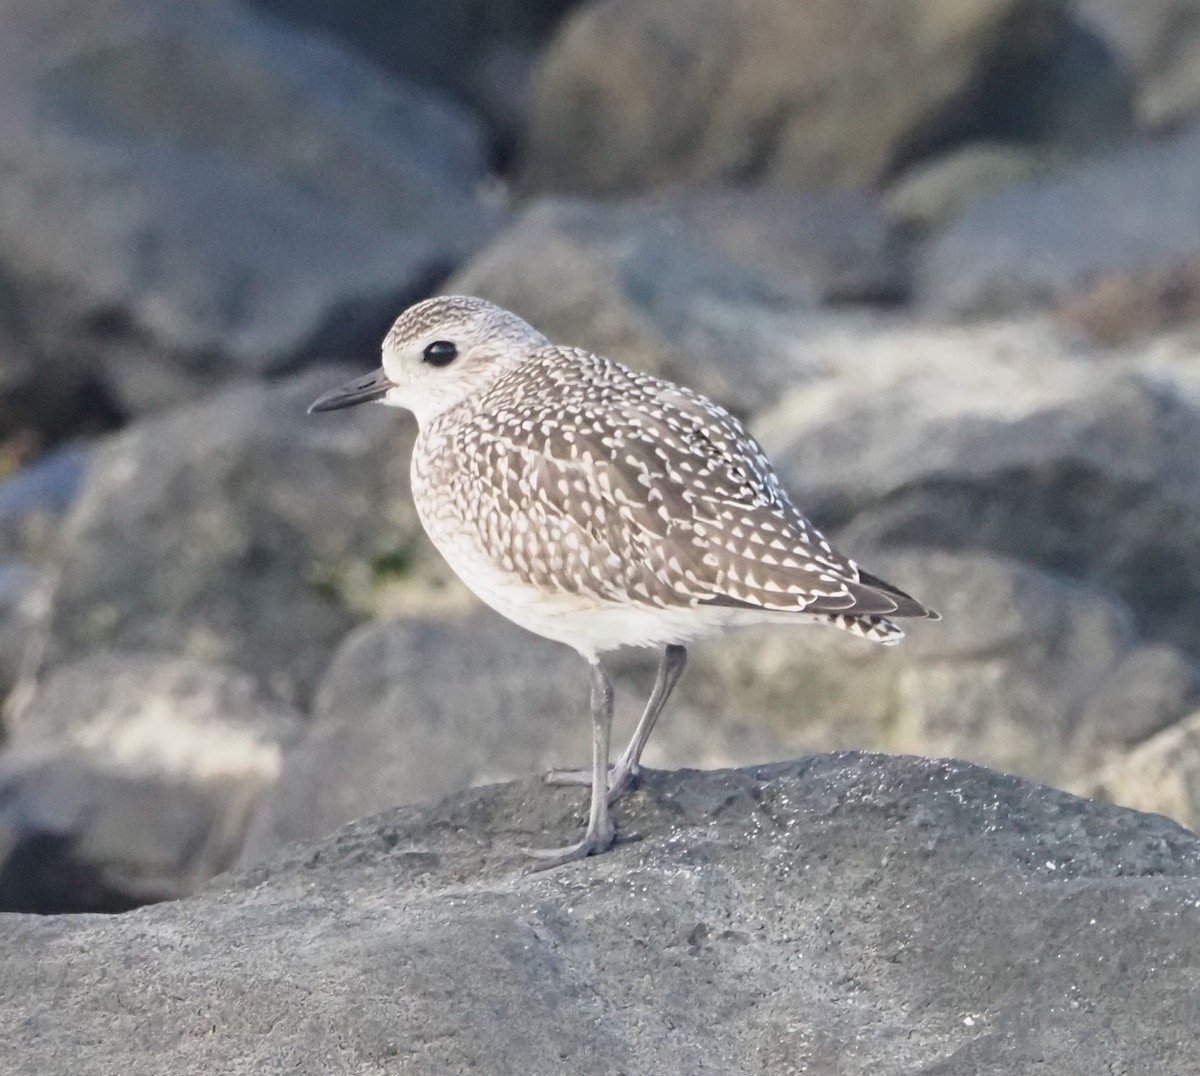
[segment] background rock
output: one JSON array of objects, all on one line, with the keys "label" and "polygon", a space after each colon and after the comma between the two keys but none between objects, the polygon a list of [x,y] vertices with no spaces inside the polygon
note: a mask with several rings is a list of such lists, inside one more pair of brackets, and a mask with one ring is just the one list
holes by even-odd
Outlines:
[{"label": "background rock", "polygon": [[762,629],[707,642],[693,649],[693,660],[679,691],[684,700],[703,712],[759,729],[776,739],[775,759],[810,751],[852,746],[965,758],[1066,786],[1184,716],[1200,701],[1200,667],[1171,647],[1143,644],[1126,609],[1110,599],[1008,559],[982,553],[945,554],[923,549],[920,553],[861,556],[870,569],[914,592],[945,616],[943,625],[913,624],[904,645],[891,650],[869,645],[829,630]]},{"label": "background rock", "polygon": [[1194,829],[1200,828],[1200,713],[1175,724],[1138,745],[1123,758],[1114,761],[1090,779],[1075,782],[1075,787],[1085,793],[1144,810],[1161,812]]},{"label": "background rock", "polygon": [[40,669],[55,666],[96,649],[162,651],[233,664],[258,675],[279,697],[305,699],[327,659],[347,630],[367,613],[375,577],[397,571],[418,573],[435,556],[422,537],[408,491],[408,458],[413,426],[397,412],[374,407],[346,415],[306,417],[305,408],[320,392],[353,375],[351,369],[333,368],[301,375],[277,386],[235,388],[204,402],[132,428],[95,449],[83,491],[67,520],[55,563],[59,578],[42,635]]},{"label": "background rock", "polygon": [[[445,607],[429,615],[364,626],[350,636],[333,661],[316,695],[313,716],[303,738],[287,757],[281,778],[268,796],[248,838],[242,862],[255,863],[289,842],[324,837],[348,822],[402,803],[428,802],[463,788],[563,767],[585,766],[590,758],[586,665],[572,649],[526,633],[470,600],[470,615],[447,617]],[[675,699],[644,755],[647,765],[715,766],[788,757],[783,740],[765,729],[758,714],[735,719],[731,713],[689,707]],[[618,688],[613,759],[625,745],[652,686],[658,656],[648,652],[625,652],[606,661]]]},{"label": "background rock", "polygon": [[1087,291],[1103,276],[1194,261],[1200,248],[1200,127],[1193,127],[1165,144],[1139,143],[1064,171],[1059,176],[1015,184],[975,201],[930,245],[918,271],[918,298],[935,311],[957,315],[994,316],[1020,309],[1056,304]]},{"label": "background rock", "polygon": [[754,183],[804,188],[875,183],[926,151],[974,131],[984,82],[1004,85],[1032,59],[1053,49],[1066,26],[1063,3],[1017,0],[878,0],[849,7],[835,0],[796,4],[779,0],[747,0],[732,5],[718,0],[603,0],[570,14],[548,48],[536,78],[523,180],[531,189],[614,195],[679,184]]},{"label": "background rock", "polygon": [[145,655],[96,655],[66,666],[51,676],[13,729],[12,742],[0,762],[0,910],[48,912],[118,911],[151,901],[183,897],[232,864],[262,794],[277,779],[283,747],[298,733],[299,716],[262,695],[251,676],[191,660]]},{"label": "background rock", "polygon": [[1188,374],[1139,369],[1140,354],[1101,363],[1045,324],[1012,322],[979,329],[908,326],[830,338],[812,353],[829,375],[787,396],[755,426],[798,503],[847,548],[984,549],[1023,559],[1121,597],[1147,640],[1165,642],[1195,657],[1200,653],[1200,583],[1190,551],[1200,539],[1200,395]]},{"label": "background rock", "polygon": [[1079,0],[1077,7],[1078,19],[1096,29],[1114,50],[1123,66],[1131,73],[1136,85],[1135,105],[1137,118],[1141,126],[1151,129],[1168,126],[1200,111],[1200,4],[1193,0],[1144,0],[1134,5],[1119,0]]},{"label": "background rock", "polygon": [[[408,1067],[428,1072],[577,1073],[720,1070],[1006,1074],[1042,1066],[1062,1076],[1090,1076],[1106,1068],[1180,1076],[1193,1070],[1196,972],[1200,957],[1200,841],[1167,820],[1076,798],[963,764],[844,754],[754,771],[656,775],[617,812],[626,839],[605,856],[539,875],[524,875],[517,846],[565,837],[579,824],[579,793],[522,784],[474,791],[430,809],[395,811],[194,899],[107,918],[3,917],[0,1034],[10,1046],[13,1076],[66,1072],[207,1073],[250,1063],[260,1073],[315,1066],[332,1073]],[[63,1054],[63,1040],[87,1043],[85,1060]]]},{"label": "background rock", "polygon": [[504,147],[519,135],[527,105],[528,83],[538,50],[558,21],[578,0],[442,0],[434,5],[420,0],[396,0],[382,5],[374,0],[344,0],[336,5],[310,0],[245,0],[253,8],[330,35],[361,52],[382,68],[457,98],[485,116]]},{"label": "background rock", "polygon": [[757,411],[813,369],[804,356],[805,340],[824,319],[819,310],[853,303],[893,305],[908,293],[908,253],[874,199],[853,193],[796,197],[767,192],[695,194],[617,205],[576,200],[540,200],[448,282],[445,290],[480,295],[520,313],[553,339],[598,351],[667,377],[683,380],[741,413]]},{"label": "background rock", "polygon": [[149,0],[11,0],[0,13],[0,57],[6,106],[0,121],[0,239],[4,271],[26,310],[38,350],[101,377],[120,411],[140,410],[191,397],[225,378],[284,369],[323,354],[374,348],[398,308],[426,291],[487,236],[501,214],[479,197],[486,170],[482,131],[474,118],[425,90],[397,83],[326,43],[259,19],[224,0],[165,6]]},{"label": "background rock", "polygon": [[[915,625],[906,645],[891,651],[820,628],[770,628],[734,634],[694,646],[688,668],[646,751],[647,766],[707,768],[782,760],[804,752],[851,746],[968,758],[1062,784],[1076,782],[1190,712],[1200,701],[1200,669],[1175,649],[1142,644],[1127,611],[1117,603],[1031,568],[990,554],[921,554],[868,557],[867,564],[921,594],[956,626]],[[358,629],[338,652],[317,693],[312,720],[266,800],[246,842],[243,863],[256,863],[290,841],[318,839],[351,821],[401,803],[424,803],[462,788],[586,763],[589,757],[584,664],[572,650],[520,630],[486,609],[453,618],[444,609]],[[623,748],[652,685],[658,655],[637,650],[605,657],[618,688],[613,757]]]}]

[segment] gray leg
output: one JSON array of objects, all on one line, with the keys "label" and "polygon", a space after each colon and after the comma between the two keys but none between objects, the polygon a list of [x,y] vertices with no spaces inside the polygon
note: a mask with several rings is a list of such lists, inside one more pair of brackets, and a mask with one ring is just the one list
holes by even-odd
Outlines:
[{"label": "gray leg", "polygon": [[[686,665],[687,653],[683,646],[672,644],[665,648],[653,690],[629,744],[614,767],[609,771],[608,784],[609,791],[608,800],[610,806],[638,777],[640,758],[658,718]],[[551,770],[544,777],[548,784],[589,784],[593,778],[591,772],[586,770]]]},{"label": "gray leg", "polygon": [[620,757],[612,773],[609,784],[609,802],[613,803],[636,779],[640,769],[640,759],[658,718],[686,665],[687,652],[684,646],[672,644],[666,647],[661,661],[653,690],[628,746]]},{"label": "gray leg", "polygon": [[593,726],[593,756],[591,800],[587,830],[582,840],[566,847],[541,850],[525,849],[526,853],[541,861],[533,869],[537,870],[546,869],[606,851],[611,847],[615,839],[615,827],[608,805],[607,782],[610,732],[613,709],[613,691],[611,683],[598,662],[593,662],[590,667],[592,720]]}]

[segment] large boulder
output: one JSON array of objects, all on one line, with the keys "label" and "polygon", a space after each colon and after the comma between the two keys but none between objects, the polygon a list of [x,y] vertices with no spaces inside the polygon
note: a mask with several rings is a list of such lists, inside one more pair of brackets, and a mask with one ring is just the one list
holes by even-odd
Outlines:
[{"label": "large boulder", "polygon": [[415,428],[400,413],[376,406],[345,415],[305,416],[305,408],[322,390],[352,376],[349,369],[329,368],[296,376],[278,385],[232,388],[199,404],[137,423],[94,449],[84,487],[63,527],[55,563],[58,579],[40,638],[38,667],[43,670],[97,649],[160,651],[233,664],[259,676],[278,695],[289,700],[305,700],[331,653],[351,627],[370,612],[374,583],[396,574],[416,574],[436,556],[423,538],[408,489],[408,457]]},{"label": "large boulder", "polygon": [[740,0],[602,0],[584,5],[568,17],[548,48],[535,82],[523,182],[534,189],[612,195],[665,185],[747,182],[813,187],[875,183],[929,147],[942,145],[975,126],[985,85],[1005,95],[1033,58],[1053,51],[1065,28],[1065,3],[1052,0],[883,0],[848,5],[840,0]]},{"label": "large boulder", "polygon": [[503,146],[518,136],[524,124],[530,78],[539,49],[563,14],[580,0],[438,0],[392,0],[384,5],[375,0],[342,0],[334,5],[322,0],[242,0],[252,8],[335,37],[402,78],[430,86],[471,106],[486,118]]},{"label": "large boulder", "polygon": [[856,551],[902,546],[948,549],[985,549],[1032,562],[1118,596],[1132,610],[1142,636],[1200,656],[1200,565],[1193,553],[1200,540],[1200,394],[1193,361],[1147,369],[1141,352],[1099,358],[1044,323],[1026,321],[971,327],[906,326],[830,339],[816,350],[828,376],[793,391],[755,426],[799,504],[822,526],[836,532],[844,547]]},{"label": "large boulder", "polygon": [[56,671],[21,715],[0,764],[0,910],[40,912],[119,911],[147,902],[184,896],[232,865],[262,796],[278,776],[283,750],[299,731],[299,715],[264,695],[251,676],[227,668],[169,656],[110,654],[88,657]]},{"label": "large boulder", "polygon": [[12,0],[0,7],[0,69],[5,105],[0,117],[0,242],[6,275],[25,310],[39,350],[93,373],[100,369],[122,411],[182,399],[222,378],[280,370],[320,355],[374,347],[396,309],[425,291],[487,237],[500,214],[479,195],[487,170],[481,126],[470,115],[427,90],[400,83],[316,38],[260,18],[225,0],[173,5],[147,0]]},{"label": "large boulder", "polygon": [[653,775],[616,813],[623,837],[607,855],[530,876],[517,846],[566,839],[579,828],[581,794],[529,782],[472,791],[430,808],[390,811],[195,898],[112,917],[0,917],[0,1031],[11,1076],[117,1072],[133,1076],[236,1071],[499,1073],[727,1072],[960,1073],[1000,1076],[1042,1068],[1059,1076],[1090,1076],[1107,1070],[1181,1076],[1194,1074],[1196,969],[1200,964],[1200,839],[1165,819],[1073,797],[962,763],[840,754],[755,770]]},{"label": "large boulder", "polygon": [[1063,304],[1091,291],[1101,279],[1148,270],[1165,270],[1200,257],[1200,126],[1194,126],[1166,142],[1139,142],[1105,156],[1073,165],[1052,176],[1016,183],[973,201],[929,246],[918,268],[917,294],[923,304],[939,313],[979,317]]},{"label": "large boulder", "polygon": [[848,192],[804,196],[760,191],[675,194],[635,203],[606,203],[558,199],[539,199],[448,282],[445,289],[483,296],[520,314],[557,342],[583,347],[694,386],[741,413],[759,410],[799,378],[814,373],[804,345],[816,326],[847,317],[835,308],[850,304],[893,305],[908,296],[908,252],[874,198]]}]

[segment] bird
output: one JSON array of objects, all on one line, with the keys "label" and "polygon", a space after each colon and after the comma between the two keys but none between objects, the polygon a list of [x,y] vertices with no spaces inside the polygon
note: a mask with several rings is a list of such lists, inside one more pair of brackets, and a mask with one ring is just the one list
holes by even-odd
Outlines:
[{"label": "bird", "polygon": [[[888,646],[904,638],[896,618],[941,619],[937,613],[839,553],[794,505],[764,450],[731,413],[698,392],[577,347],[557,345],[517,315],[478,297],[445,294],[418,302],[400,314],[383,340],[381,367],[319,396],[308,412],[327,412],[372,402],[410,410],[419,425],[410,463],[412,497],[424,530],[450,567],[483,602],[528,631],[575,648],[588,665],[593,760],[589,771],[554,770],[544,777],[551,784],[590,784],[587,829],[580,840],[562,847],[524,850],[541,870],[609,851],[617,836],[610,806],[637,781],[643,749],[685,666],[689,643],[739,627],[769,623],[822,623]],[[600,656],[623,647],[662,648],[654,686],[627,748],[609,769],[613,687]]]}]

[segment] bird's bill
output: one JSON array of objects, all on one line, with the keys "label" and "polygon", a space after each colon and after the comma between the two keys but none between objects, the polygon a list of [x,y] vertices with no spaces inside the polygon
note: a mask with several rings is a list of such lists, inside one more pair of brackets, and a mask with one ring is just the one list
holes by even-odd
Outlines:
[{"label": "bird's bill", "polygon": [[381,400],[391,388],[395,387],[381,367],[370,374],[356,379],[323,394],[309,406],[308,413],[331,411],[345,408],[368,402]]}]

